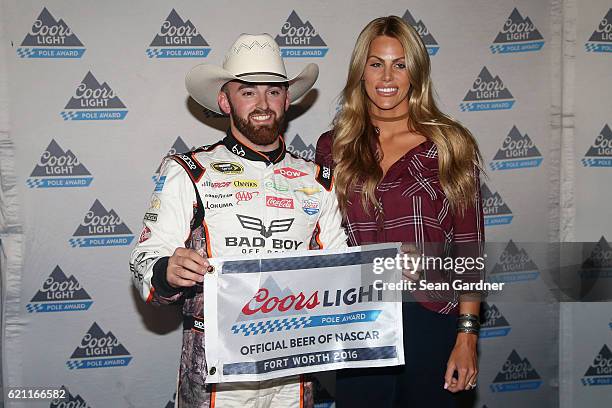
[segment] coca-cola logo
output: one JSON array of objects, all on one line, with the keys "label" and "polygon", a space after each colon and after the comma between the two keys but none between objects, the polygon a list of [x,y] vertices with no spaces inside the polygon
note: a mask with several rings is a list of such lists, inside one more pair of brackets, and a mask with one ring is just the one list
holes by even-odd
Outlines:
[{"label": "coca-cola logo", "polygon": [[281,208],[288,209],[292,209],[294,208],[294,204],[293,199],[289,198],[281,198],[273,196],[266,196],[266,206],[269,207]]},{"label": "coca-cola logo", "polygon": [[242,314],[249,316],[259,312],[266,314],[276,310],[282,312],[286,312],[290,310],[294,310],[298,311],[304,309],[312,309],[319,305],[318,292],[313,292],[307,299],[305,294],[301,292],[297,295],[290,294],[282,298],[275,296],[270,296],[269,290],[265,288],[260,288],[254,296],[246,303],[242,309]]},{"label": "coca-cola logo", "polygon": [[293,179],[305,176],[308,174],[298,170],[289,167],[285,167],[280,169],[276,169],[273,174],[278,174],[288,179]]}]

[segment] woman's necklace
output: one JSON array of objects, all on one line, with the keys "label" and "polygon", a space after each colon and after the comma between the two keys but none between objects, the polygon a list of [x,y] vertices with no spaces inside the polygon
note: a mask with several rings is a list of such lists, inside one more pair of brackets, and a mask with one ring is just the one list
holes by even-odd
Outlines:
[{"label": "woman's necklace", "polygon": [[406,112],[406,113],[399,116],[393,117],[384,117],[378,116],[370,112],[370,116],[373,120],[381,122],[394,122],[407,119],[409,116],[409,112]]}]

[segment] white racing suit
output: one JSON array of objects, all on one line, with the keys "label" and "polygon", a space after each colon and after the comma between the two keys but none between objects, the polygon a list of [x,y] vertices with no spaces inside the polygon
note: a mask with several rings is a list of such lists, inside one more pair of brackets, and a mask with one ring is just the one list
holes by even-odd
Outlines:
[{"label": "white racing suit", "polygon": [[147,303],[162,304],[182,302],[184,321],[183,342],[176,398],[178,408],[246,407],[312,407],[312,387],[299,376],[259,382],[206,385],[207,368],[205,358],[202,285],[180,290],[170,287],[166,279],[168,259],[178,247],[193,248],[208,257],[262,254],[272,252],[346,247],[346,239],[332,186],[332,176],[329,168],[321,167],[286,152],[284,142],[274,158],[270,158],[243,145],[229,133],[221,142],[186,153],[170,156],[163,163],[150,206],[144,217],[144,227],[138,243],[131,254],[130,267],[134,283]]}]

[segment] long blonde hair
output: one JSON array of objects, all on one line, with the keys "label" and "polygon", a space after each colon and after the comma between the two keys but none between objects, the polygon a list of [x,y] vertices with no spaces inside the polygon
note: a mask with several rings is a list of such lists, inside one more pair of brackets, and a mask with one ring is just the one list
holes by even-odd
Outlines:
[{"label": "long blonde hair", "polygon": [[463,211],[472,204],[479,188],[475,183],[474,166],[480,168],[481,156],[476,142],[469,130],[439,110],[434,100],[432,82],[430,76],[430,59],[426,48],[417,32],[396,15],[374,19],[364,28],[357,39],[351,58],[347,80],[341,96],[342,106],[334,121],[334,138],[332,152],[335,165],[335,183],[341,209],[345,214],[350,192],[359,184],[363,193],[361,205],[368,211],[368,202],[376,207],[375,190],[383,175],[376,152],[372,148],[372,140],[377,137],[369,116],[369,102],[362,79],[368,55],[370,43],[378,36],[387,36],[395,38],[402,44],[405,54],[406,66],[410,81],[408,126],[411,130],[424,136],[435,144],[438,150],[439,176],[440,183],[453,211]]}]

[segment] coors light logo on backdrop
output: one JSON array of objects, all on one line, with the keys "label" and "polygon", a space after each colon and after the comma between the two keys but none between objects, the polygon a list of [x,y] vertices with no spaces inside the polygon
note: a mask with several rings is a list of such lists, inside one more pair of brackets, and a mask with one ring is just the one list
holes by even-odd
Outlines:
[{"label": "coors light logo on backdrop", "polygon": [[485,338],[507,336],[511,329],[510,325],[496,305],[489,305],[487,302],[483,303],[484,316],[485,322],[481,325],[480,338]]},{"label": "coors light logo on backdrop", "polygon": [[522,359],[516,351],[513,349],[506,361],[490,386],[491,392],[505,392],[531,390],[539,388],[542,383],[541,377],[533,367],[527,358]]},{"label": "coors light logo on backdrop", "polygon": [[83,221],[69,240],[71,247],[87,247],[110,246],[125,246],[130,245],[134,237],[131,231],[122,221],[118,215],[113,209],[107,211],[100,201],[96,199],[89,211],[85,215]]},{"label": "coors light logo on backdrop", "polygon": [[493,77],[485,65],[481,71],[468,92],[460,106],[461,111],[474,111],[503,110],[512,109],[515,101],[514,98],[499,76]]},{"label": "coors light logo on backdrop", "polygon": [[612,131],[606,123],[587,152],[582,160],[583,167],[612,167]]},{"label": "coors light logo on backdrop", "polygon": [[603,235],[593,249],[588,258],[583,263],[581,267],[580,274],[581,278],[585,279],[608,278],[612,278],[612,249]]},{"label": "coors light logo on backdrop", "polygon": [[93,302],[89,295],[74,276],[67,277],[59,266],[56,266],[48,278],[43,283],[41,288],[26,306],[26,310],[30,313],[75,311],[88,310]]},{"label": "coors light logo on backdrop", "polygon": [[[171,156],[176,154],[189,152],[191,150],[179,135],[172,146],[168,151],[165,157]],[[154,183],[158,184],[159,174],[161,167],[163,163],[163,160],[161,161],[155,173],[152,177]]]},{"label": "coors light logo on backdrop", "polygon": [[128,111],[126,107],[115,93],[113,89],[104,81],[101,85],[98,81],[89,70],[82,81],[77,87],[74,94],[65,107],[65,110],[60,113],[62,117],[65,121],[72,120],[123,120],[126,116]]},{"label": "coors light logo on backdrop", "polygon": [[317,31],[309,21],[303,22],[296,12],[292,11],[286,21],[282,26],[279,34],[274,38],[281,49],[281,55],[284,57],[317,57],[321,58],[325,56],[328,50],[326,44]]},{"label": "coors light logo on backdrop", "polygon": [[53,138],[46,149],[42,154],[26,183],[29,188],[52,188],[75,187],[88,187],[91,183],[93,179],[90,173],[74,154],[70,150],[64,151]]},{"label": "coors light logo on backdrop", "polygon": [[85,52],[85,48],[81,42],[66,23],[62,19],[56,20],[46,7],[44,7],[38,17],[34,22],[30,30],[17,50],[17,55],[21,58],[81,58]]},{"label": "coors light logo on backdrop", "polygon": [[94,322],[66,363],[69,369],[82,369],[127,366],[132,358],[130,354],[127,350],[119,341],[111,331],[105,333],[96,322]]},{"label": "coors light logo on backdrop", "polygon": [[608,385],[612,385],[612,352],[608,346],[605,343],[594,359],[592,364],[589,367],[581,380],[583,386]]},{"label": "coors light logo on backdrop", "polygon": [[595,52],[599,53],[608,52],[612,52],[612,8],[610,8],[597,27],[592,34],[585,46],[587,52]]},{"label": "coors light logo on backdrop", "polygon": [[509,133],[504,139],[501,147],[498,151],[490,164],[491,170],[501,170],[516,169],[534,167],[538,167],[544,159],[535,145],[526,132],[523,136],[515,125],[513,126]]},{"label": "coors light logo on backdrop", "polygon": [[291,143],[287,146],[287,150],[294,155],[307,160],[314,162],[315,158],[316,151],[315,147],[311,144],[307,145],[300,136],[299,134],[296,134]]},{"label": "coors light logo on backdrop", "polygon": [[485,226],[504,225],[510,224],[513,219],[513,214],[498,192],[493,193],[484,182],[481,187],[482,201],[485,224]]},{"label": "coors light logo on backdrop", "polygon": [[190,20],[183,20],[173,8],[169,15],[163,22],[159,31],[154,38],[146,52],[148,58],[206,58],[210,51],[209,45]]},{"label": "coors light logo on backdrop", "polygon": [[426,47],[429,55],[432,56],[436,55],[440,47],[422,20],[416,21],[409,11],[407,9],[402,18],[404,21],[410,25],[417,31]]},{"label": "coors light logo on backdrop", "polygon": [[51,401],[49,408],[91,408],[85,400],[78,394],[74,395],[68,390],[66,386],[62,385],[60,389],[65,391],[64,398],[59,398]]},{"label": "coors light logo on backdrop", "polygon": [[498,261],[493,268],[490,275],[490,281],[507,283],[534,280],[539,276],[539,272],[538,268],[523,248],[519,249],[514,242],[510,240],[501,255]]},{"label": "coors light logo on backdrop", "polygon": [[529,17],[523,18],[518,10],[514,8],[490,47],[492,53],[509,53],[533,51],[538,51],[543,47],[544,43],[543,38]]}]

